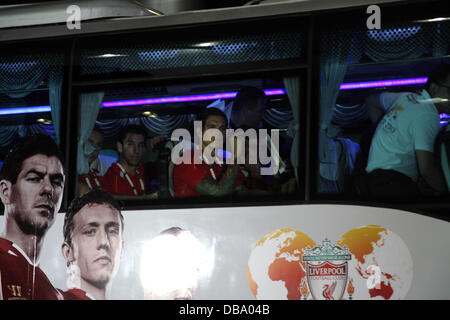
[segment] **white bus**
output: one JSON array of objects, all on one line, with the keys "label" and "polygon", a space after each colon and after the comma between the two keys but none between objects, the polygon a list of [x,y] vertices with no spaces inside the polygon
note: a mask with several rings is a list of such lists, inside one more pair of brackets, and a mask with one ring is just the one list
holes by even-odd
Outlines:
[{"label": "white bus", "polygon": [[[374,197],[367,191],[365,170],[374,128],[365,102],[370,95],[384,92],[420,92],[434,66],[450,63],[450,22],[444,1],[255,1],[236,7],[171,12],[118,1],[57,1],[40,6],[24,5],[0,7],[0,161],[21,137],[37,133],[51,135],[65,155],[66,180],[63,204],[41,254],[41,268],[55,287],[66,291],[66,263],[60,252],[64,215],[73,199],[82,193],[82,186],[96,189],[95,183],[86,179],[95,162],[88,161],[94,150],[108,164],[98,167],[99,187],[119,193],[130,186],[141,196],[120,197],[125,224],[121,266],[112,284],[110,299],[142,299],[158,297],[157,288],[167,293],[181,283],[190,288],[185,298],[250,300],[255,299],[449,299],[449,193],[435,191],[421,179],[415,197]],[[251,166],[240,165],[229,192],[223,192],[228,165],[189,165],[180,170],[172,161],[172,151],[177,142],[172,133],[179,128],[193,134],[194,123],[209,108],[221,109],[225,127],[269,132],[270,153],[279,165],[274,175],[255,174]],[[138,157],[141,186],[123,170],[116,180],[106,179],[108,166],[124,159],[124,142],[118,135],[128,125],[140,126],[147,134],[146,147]],[[190,266],[181,251],[164,266],[153,266],[161,251],[174,250],[179,246],[155,249],[153,238],[171,226],[187,230],[200,241],[181,250],[198,254],[199,265]],[[236,96],[242,89],[251,87],[264,95],[260,110],[247,109],[238,121]],[[444,178],[448,177],[445,141],[437,148]],[[104,137],[101,147],[89,137],[94,129]],[[450,115],[440,113],[440,121],[443,133]],[[195,149],[196,141],[185,141],[184,152]],[[429,279],[428,269],[436,270],[436,277]],[[189,268],[185,275],[174,266]],[[328,245],[337,250],[331,258]],[[204,178],[211,184],[199,187]],[[3,228],[6,217],[1,215],[0,224]],[[175,296],[162,294],[167,300]]]}]

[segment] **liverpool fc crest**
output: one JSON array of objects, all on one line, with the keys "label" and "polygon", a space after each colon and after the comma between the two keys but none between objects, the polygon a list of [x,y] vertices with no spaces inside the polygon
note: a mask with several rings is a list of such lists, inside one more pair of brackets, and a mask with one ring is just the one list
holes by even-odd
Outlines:
[{"label": "liverpool fc crest", "polygon": [[322,244],[313,248],[307,247],[302,259],[306,264],[306,272],[308,287],[314,300],[341,300],[345,291],[347,285],[348,275],[348,260],[351,260],[351,255],[345,246],[342,248],[336,245],[332,245],[328,239],[325,239]]}]

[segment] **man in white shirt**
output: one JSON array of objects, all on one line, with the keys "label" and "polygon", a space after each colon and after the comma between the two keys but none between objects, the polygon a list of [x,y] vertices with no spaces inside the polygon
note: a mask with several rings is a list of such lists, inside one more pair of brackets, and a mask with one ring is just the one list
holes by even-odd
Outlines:
[{"label": "man in white shirt", "polygon": [[366,172],[368,173],[368,186],[370,195],[374,197],[407,197],[421,194],[417,185],[420,177],[434,190],[440,193],[448,192],[445,183],[440,167],[435,163],[433,151],[435,139],[440,129],[439,113],[450,113],[450,65],[442,64],[435,68],[430,74],[424,90],[419,93],[402,92],[398,93],[390,93],[386,92],[376,95],[369,96],[366,102],[372,123],[379,124],[372,140]]}]

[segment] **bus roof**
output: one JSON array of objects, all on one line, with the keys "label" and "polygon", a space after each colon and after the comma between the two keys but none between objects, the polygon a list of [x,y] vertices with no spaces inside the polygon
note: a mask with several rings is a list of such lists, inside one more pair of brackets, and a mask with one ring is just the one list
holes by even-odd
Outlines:
[{"label": "bus roof", "polygon": [[124,0],[64,0],[59,1],[23,4],[15,5],[0,6],[0,29],[52,24],[64,23],[65,24],[69,15],[68,10],[74,4],[80,8],[80,17],[82,21],[98,19],[124,17],[146,16],[161,15],[158,11],[147,8],[134,1]]},{"label": "bus roof", "polygon": [[[264,17],[272,17],[295,14],[308,13],[327,10],[334,10],[372,5],[375,1],[365,0],[310,0],[262,3],[255,5],[246,5],[238,7],[187,11],[166,15],[158,15],[159,13],[140,6],[126,9],[114,8],[111,2],[124,3],[120,0],[100,0],[106,7],[102,12],[97,5],[93,6],[94,1],[89,0],[69,1],[57,2],[66,5],[58,17],[53,17],[54,22],[50,22],[51,14],[43,13],[42,3],[31,6],[10,6],[3,9],[0,6],[0,41],[13,41],[90,35],[95,33],[127,31],[152,28],[162,28],[176,26],[184,26],[202,23],[225,22]],[[65,22],[68,16],[66,12],[67,6],[76,4],[83,10],[90,13],[90,18],[82,18],[81,29],[68,29]],[[18,27],[18,22],[14,22],[14,11],[24,10],[23,14],[33,8],[28,14],[36,16],[32,21],[41,21],[40,25],[31,25],[31,21]],[[376,0],[376,4],[407,2],[407,0]],[[6,11],[11,16],[5,21],[3,15]],[[47,17],[47,22],[53,24],[42,25],[44,20],[43,15]]]}]

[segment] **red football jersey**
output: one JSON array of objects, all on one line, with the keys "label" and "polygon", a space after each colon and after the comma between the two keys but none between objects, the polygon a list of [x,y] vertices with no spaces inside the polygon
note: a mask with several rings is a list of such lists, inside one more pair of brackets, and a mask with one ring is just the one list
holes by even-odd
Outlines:
[{"label": "red football jersey", "polygon": [[8,240],[0,237],[0,300],[62,300],[63,298],[60,292],[54,288],[47,277],[37,265],[33,265],[20,248]]},{"label": "red football jersey", "polygon": [[64,300],[93,300],[84,290],[76,288],[72,288],[64,292],[61,292],[64,298]]},{"label": "red football jersey", "polygon": [[99,189],[103,187],[103,176],[99,175],[99,171],[95,169],[90,169],[89,173],[87,174],[82,175],[78,175],[78,182],[80,183],[84,183],[88,186],[90,190]]},{"label": "red football jersey", "polygon": [[129,196],[143,195],[148,188],[147,184],[145,180],[145,175],[144,168],[142,165],[138,167],[137,174],[133,176],[133,175],[126,173],[119,166],[118,162],[111,164],[111,166],[105,174],[103,178],[103,189],[112,194],[121,195],[131,195]]},{"label": "red football jersey", "polygon": [[[220,180],[221,174],[225,167],[214,163],[211,166],[203,162],[200,164],[193,164],[195,163],[188,164],[182,163],[175,166],[173,172],[174,191],[176,197],[187,197],[200,196],[200,194],[194,190],[199,182],[208,177],[212,177],[216,180]],[[245,177],[239,168],[235,187],[245,184]]]}]

